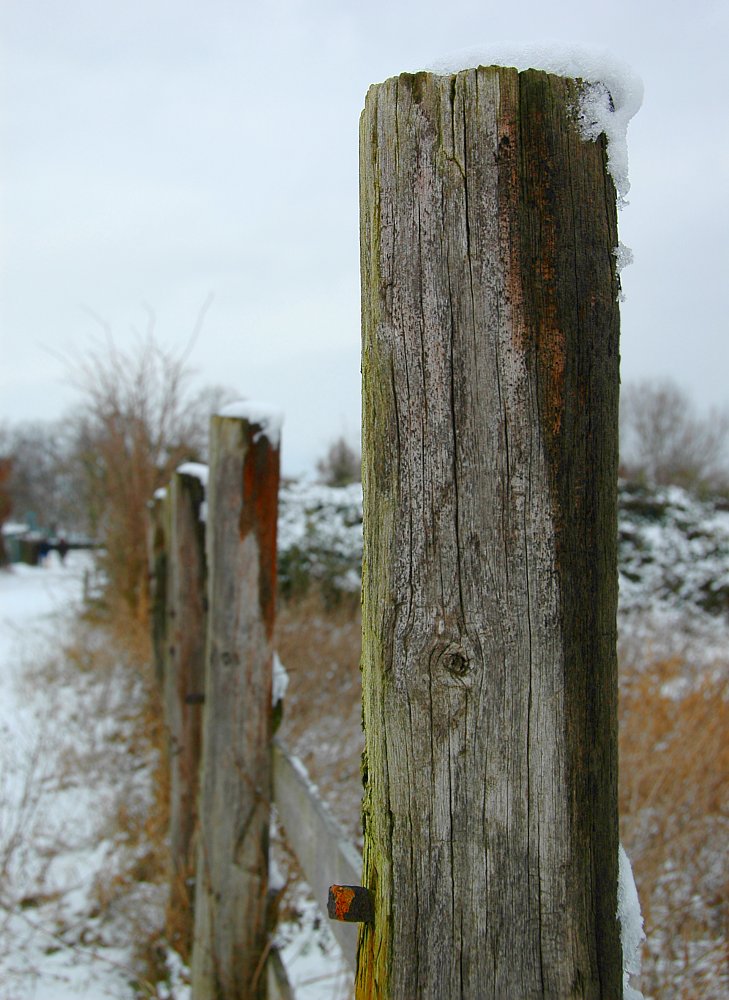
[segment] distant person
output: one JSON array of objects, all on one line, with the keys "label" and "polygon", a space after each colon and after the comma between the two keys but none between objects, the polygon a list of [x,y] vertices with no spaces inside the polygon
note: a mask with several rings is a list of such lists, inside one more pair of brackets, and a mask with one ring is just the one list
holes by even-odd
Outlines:
[{"label": "distant person", "polygon": [[61,537],[58,542],[57,548],[59,559],[62,565],[65,563],[65,559],[68,551],[69,550],[69,546],[65,538]]},{"label": "distant person", "polygon": [[38,565],[43,566],[45,565],[50,549],[50,545],[47,539],[42,539],[38,545]]}]

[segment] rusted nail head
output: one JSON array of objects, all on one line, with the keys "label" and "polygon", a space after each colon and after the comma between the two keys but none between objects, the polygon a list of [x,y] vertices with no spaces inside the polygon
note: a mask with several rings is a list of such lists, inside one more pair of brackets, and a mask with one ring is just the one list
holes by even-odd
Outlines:
[{"label": "rusted nail head", "polygon": [[361,886],[335,885],[330,886],[327,906],[328,914],[331,919],[347,922],[354,922],[371,923],[374,918],[374,910],[372,894],[368,889]]}]

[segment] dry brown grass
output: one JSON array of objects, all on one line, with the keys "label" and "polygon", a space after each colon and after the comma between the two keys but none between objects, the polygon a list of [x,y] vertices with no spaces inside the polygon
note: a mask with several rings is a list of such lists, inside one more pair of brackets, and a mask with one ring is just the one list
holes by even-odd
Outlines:
[{"label": "dry brown grass", "polygon": [[[168,911],[159,901],[167,901],[169,877],[169,766],[160,690],[153,675],[150,627],[124,601],[117,601],[103,613],[103,619],[95,623],[106,637],[108,655],[123,663],[125,680],[136,691],[129,699],[124,728],[124,753],[151,772],[145,795],[121,791],[108,818],[107,835],[114,845],[109,865],[96,881],[95,889],[100,911],[116,916],[123,924],[134,946],[135,960],[144,994],[156,996],[150,985],[165,978],[168,934],[177,924]],[[184,958],[188,958],[189,940],[180,938],[175,943]]]},{"label": "dry brown grass", "polygon": [[620,797],[622,838],[632,862],[647,932],[641,986],[647,997],[716,998],[729,995],[729,676],[722,668],[689,681],[694,673],[684,659],[656,661],[624,673],[621,696],[621,774]]}]

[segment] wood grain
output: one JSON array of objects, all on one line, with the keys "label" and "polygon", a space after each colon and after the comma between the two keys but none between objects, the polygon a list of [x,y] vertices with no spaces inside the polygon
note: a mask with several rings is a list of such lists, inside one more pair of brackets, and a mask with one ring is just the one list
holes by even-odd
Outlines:
[{"label": "wood grain", "polygon": [[169,737],[171,886],[168,925],[174,947],[183,954],[190,953],[193,925],[192,879],[195,868],[195,841],[198,820],[197,810],[202,734],[202,704],[199,695],[204,691],[207,597],[206,590],[205,525],[200,516],[204,495],[204,486],[198,477],[177,470],[173,475],[169,490],[170,511],[168,557],[168,652],[164,683],[165,719]]},{"label": "wood grain", "polygon": [[216,416],[211,420],[211,434],[207,532],[208,592],[208,640],[206,662],[203,749],[192,980],[193,1000],[260,1000],[266,993],[265,957],[268,943],[268,853],[271,787],[271,735],[272,642],[276,585],[276,529],[280,455],[258,424],[240,418]]},{"label": "wood grain", "polygon": [[451,76],[403,75],[370,89],[361,121],[361,230],[364,501],[363,676],[366,753],[364,883],[376,895],[375,923],[360,932],[357,996],[402,998],[620,997],[621,959],[617,923],[616,525],[618,346],[615,191],[605,168],[604,144],[583,142],[570,119],[578,85],[543,73],[483,68]]}]

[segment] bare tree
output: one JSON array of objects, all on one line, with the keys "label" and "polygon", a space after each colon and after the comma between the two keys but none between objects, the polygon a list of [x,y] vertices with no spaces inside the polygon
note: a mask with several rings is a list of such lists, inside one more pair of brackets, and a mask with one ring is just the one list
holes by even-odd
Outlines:
[{"label": "bare tree", "polygon": [[78,503],[79,484],[72,458],[74,443],[70,435],[68,421],[48,422],[35,421],[3,426],[0,430],[0,454],[8,460],[9,468],[6,474],[6,488],[14,519],[23,521],[33,518],[39,526],[47,531],[80,530],[84,528],[82,511]]},{"label": "bare tree", "polygon": [[721,491],[729,488],[729,410],[713,408],[704,415],[700,414],[689,395],[673,381],[653,379],[633,383],[624,388],[621,397],[621,469],[626,476],[645,480],[658,485],[672,484],[705,491]]},{"label": "bare tree", "polygon": [[103,562],[110,586],[140,617],[147,614],[146,506],[156,490],[169,482],[172,472],[182,461],[200,458],[206,449],[207,435],[206,403],[212,399],[210,391],[196,398],[191,393],[186,353],[163,348],[154,336],[152,316],[147,334],[128,349],[121,349],[108,332],[104,343],[94,345],[75,365],[74,380],[84,399],[76,419],[77,459],[84,471],[85,491],[84,502],[104,544]]}]

